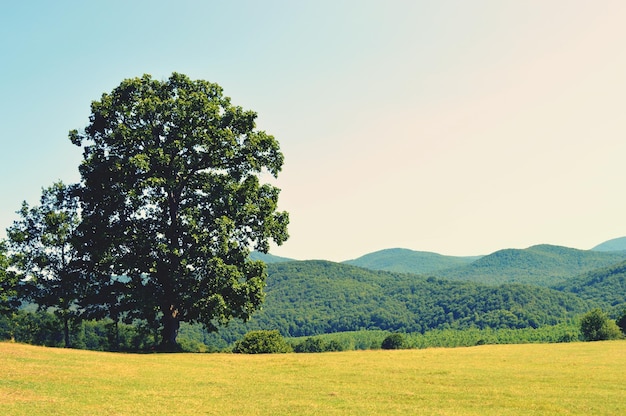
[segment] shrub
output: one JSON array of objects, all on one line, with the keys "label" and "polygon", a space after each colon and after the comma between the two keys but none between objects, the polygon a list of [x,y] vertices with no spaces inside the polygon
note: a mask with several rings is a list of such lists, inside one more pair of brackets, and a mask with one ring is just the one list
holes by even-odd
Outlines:
[{"label": "shrub", "polygon": [[316,353],[323,352],[342,351],[346,348],[338,341],[333,339],[327,342],[321,337],[309,337],[293,346],[294,352],[299,353]]},{"label": "shrub", "polygon": [[254,354],[267,353],[284,353],[291,352],[292,350],[291,346],[287,343],[277,330],[257,330],[248,332],[242,339],[236,342],[232,352],[237,353]]},{"label": "shrub", "polygon": [[562,335],[557,339],[557,342],[562,343],[566,343],[578,341],[578,337],[576,334],[570,333],[566,333]]},{"label": "shrub", "polygon": [[599,308],[597,308],[590,311],[581,318],[580,328],[584,339],[588,341],[596,341],[603,340],[618,339],[622,337],[621,331],[615,322],[607,317],[609,316]]},{"label": "shrub", "polygon": [[325,350],[330,352],[335,351],[342,351],[344,350],[344,346],[337,341],[336,340],[332,340],[325,346]]},{"label": "shrub", "polygon": [[404,336],[399,333],[394,333],[389,335],[382,341],[381,348],[387,350],[396,349],[400,349],[404,347],[405,341]]},{"label": "shrub", "polygon": [[209,352],[208,346],[203,343],[196,340],[186,338],[182,338],[178,340],[180,347],[183,352],[198,353],[205,353]]},{"label": "shrub", "polygon": [[323,340],[319,338],[315,338],[309,337],[302,342],[294,346],[294,351],[298,353],[315,353],[322,352],[326,351],[326,346]]}]

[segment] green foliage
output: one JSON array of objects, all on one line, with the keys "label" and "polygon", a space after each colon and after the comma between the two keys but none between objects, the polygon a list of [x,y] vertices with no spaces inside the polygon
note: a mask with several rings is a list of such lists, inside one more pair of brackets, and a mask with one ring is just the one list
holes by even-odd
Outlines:
[{"label": "green foliage", "polygon": [[566,292],[573,293],[583,299],[595,302],[606,308],[615,307],[626,303],[626,260],[615,264],[589,272],[573,278],[564,283],[557,286],[556,289]]},{"label": "green foliage", "polygon": [[298,344],[294,347],[294,351],[300,353],[306,352],[310,353],[323,352],[325,351],[325,345],[322,339],[318,338],[308,337],[302,343]]},{"label": "green foliage", "polygon": [[241,340],[236,343],[232,351],[236,353],[252,354],[275,353],[284,353],[293,351],[291,347],[280,334],[277,330],[258,330],[247,333]]},{"label": "green foliage", "polygon": [[[476,328],[431,330],[424,333],[413,333],[404,335],[405,348],[456,347],[486,344],[543,343],[570,342],[579,340],[580,326],[579,322],[569,321],[556,325],[537,328],[507,329]],[[79,327],[73,329],[72,336],[76,348],[106,351],[143,351],[150,350],[156,341],[151,331],[138,321],[134,325],[116,324],[112,320],[105,319],[98,321],[83,321]],[[11,316],[0,316],[0,340],[13,339],[18,342],[59,347],[64,346],[61,322],[54,314],[41,311],[29,312],[22,310]],[[391,333],[384,331],[363,331],[331,333],[310,337],[292,338],[288,340],[295,352],[317,352],[378,349]],[[227,344],[213,342],[212,335],[199,325],[182,324],[179,336],[179,341],[182,351],[193,352],[215,352],[227,349]]]},{"label": "green foliage", "polygon": [[[133,317],[152,322],[159,316],[162,322],[162,343],[164,348],[175,348],[180,322],[199,322],[212,330],[234,318],[247,320],[263,301],[266,272],[262,262],[248,260],[249,246],[266,253],[272,240],[279,245],[287,239],[288,213],[277,211],[279,188],[259,182],[261,175],[267,172],[276,177],[282,168],[283,157],[276,139],[255,127],[256,114],[231,104],[219,85],[203,81],[193,81],[184,75],[175,73],[166,81],[153,80],[149,75],[124,81],[109,94],[103,94],[100,100],[92,102],[90,124],[82,131],[70,131],[71,142],[84,148],[84,159],[80,167],[82,179],[80,193],[83,220],[79,229],[86,262],[93,271],[88,290],[105,299],[93,299],[97,305],[119,298],[126,300],[121,308]],[[112,294],[106,274],[129,278],[123,287]]]},{"label": "green foliage", "polygon": [[390,350],[393,349],[401,349],[405,347],[405,335],[398,333],[393,333],[389,335],[382,341],[381,346],[382,349]]},{"label": "green foliage", "polygon": [[315,353],[324,352],[343,351],[345,348],[341,343],[336,340],[325,341],[322,337],[308,337],[300,342],[295,344],[293,347],[294,352],[299,353]]},{"label": "green foliage", "polygon": [[[571,320],[602,303],[602,299],[620,299],[623,277],[620,264],[601,270],[584,275],[580,281],[595,289],[584,302],[578,297],[579,293],[518,284],[491,286],[467,282],[456,282],[436,278],[369,270],[325,261],[294,261],[268,264],[267,298],[263,309],[246,324],[236,320],[218,333],[212,333],[199,325],[181,324],[178,341],[186,351],[223,351],[251,330],[278,329],[283,336],[290,337],[294,350],[304,352],[380,348],[384,339],[392,332],[406,333],[406,346],[412,348],[423,348],[431,346],[462,346],[497,343],[542,342],[569,342],[579,340],[580,324]],[[118,343],[120,349],[146,349],[153,345],[158,335],[147,320],[133,321],[133,336]],[[85,330],[85,341],[77,341],[77,346],[88,345],[96,337]],[[102,341],[96,349],[115,349],[115,342]],[[610,310],[618,311],[619,303]],[[613,311],[611,316],[618,317]]]},{"label": "green foliage", "polygon": [[[294,351],[300,345],[304,344],[308,338],[318,339],[326,346],[332,345],[340,351],[353,350],[359,350],[378,349],[383,339],[389,334],[387,331],[373,330],[363,330],[359,331],[352,331],[331,333],[319,335],[312,337],[297,337],[289,338],[289,342],[294,346]],[[330,350],[329,346],[326,350]]]},{"label": "green foliage", "polygon": [[537,328],[522,328],[518,329],[502,328],[498,329],[486,328],[482,329],[476,328],[470,328],[462,330],[450,329],[431,330],[423,334],[407,334],[406,344],[408,348],[453,347],[465,347],[477,345],[494,344],[553,343],[574,342],[579,340],[579,324],[572,320],[556,325]]},{"label": "green foliage", "polygon": [[[545,334],[537,332],[579,316],[595,305],[582,301],[574,295],[545,288],[520,285],[487,286],[468,282],[453,282],[440,279],[368,270],[346,265],[320,261],[270,264],[266,300],[263,308],[248,324],[235,321],[217,333],[211,333],[198,325],[182,324],[179,333],[179,341],[187,349],[197,351],[201,343],[206,345],[209,351],[223,350],[250,331],[262,329],[278,329],[284,337],[302,337],[293,341],[294,348],[310,349],[308,345],[297,346],[308,338],[323,338],[325,345],[333,339],[343,349],[361,349],[380,348],[382,341],[391,332],[411,333],[407,338],[408,346],[423,347],[442,343],[442,346],[475,345],[482,339],[483,343],[518,342],[564,342],[578,339],[579,328]],[[463,340],[457,336],[412,342],[418,333],[430,337],[438,333],[451,334],[446,330],[477,335]],[[157,338],[145,321],[138,321],[137,328],[144,328],[145,339]],[[489,332],[476,333],[476,331],[501,331],[495,340]]]},{"label": "green foliage", "polygon": [[30,207],[25,201],[19,213],[21,217],[7,231],[10,247],[12,252],[11,263],[17,271],[17,275],[22,282],[19,295],[22,300],[32,302],[44,309],[51,308],[64,325],[65,346],[71,346],[71,327],[77,325],[82,318],[78,310],[78,303],[83,293],[85,276],[80,256],[74,245],[75,234],[80,220],[78,201],[73,194],[73,188],[59,182],[43,190],[39,206]]},{"label": "green foliage", "polygon": [[580,329],[584,339],[588,341],[593,341],[617,339],[621,338],[622,335],[620,330],[615,321],[611,320],[606,313],[599,308],[595,308],[581,317],[580,324]]},{"label": "green foliage", "polygon": [[198,341],[179,337],[178,341],[181,349],[184,352],[190,352],[201,353],[212,352],[207,345]]},{"label": "green foliage", "polygon": [[438,328],[519,328],[552,325],[585,312],[590,306],[573,295],[546,288],[521,285],[486,286],[468,282],[456,282],[410,275],[368,270],[352,266],[322,261],[307,261],[269,264],[268,271],[267,297],[263,309],[246,325],[234,322],[215,336],[232,342],[249,330],[276,328],[285,336],[304,337],[327,333],[366,330],[380,330],[409,333],[426,331]]},{"label": "green foliage", "polygon": [[620,317],[617,319],[616,323],[621,330],[624,335],[626,335],[626,308],[622,313]]},{"label": "green foliage", "polygon": [[[89,320],[81,321],[70,327],[70,335],[73,348],[103,351],[142,351],[150,349],[155,341],[151,335],[143,330],[139,322],[132,325],[118,324],[108,319],[101,320]],[[58,347],[67,347],[64,337],[64,325],[61,319],[55,314],[41,310],[30,311],[20,310],[9,316],[0,316],[0,340],[12,340],[22,343]]]},{"label": "green foliage", "polygon": [[449,270],[437,272],[438,276],[449,279],[491,284],[514,283],[530,284],[549,287],[560,284],[575,276],[603,267],[607,267],[626,259],[626,252],[602,252],[576,249],[550,245],[539,245],[524,249],[509,249],[501,250],[479,259],[469,265]]},{"label": "green foliage", "polygon": [[[580,330],[579,322],[571,320],[556,325],[537,328],[530,328],[512,329],[508,328],[494,329],[490,328],[480,329],[475,327],[464,329],[441,329],[431,330],[424,333],[412,333],[402,334],[404,338],[403,348],[464,347],[487,344],[514,344],[537,343],[553,343],[574,342],[579,340]],[[383,342],[388,336],[393,334],[386,331],[371,331],[363,330],[319,335],[314,337],[307,337],[293,338],[289,340],[295,349],[309,338],[315,338],[320,343],[327,345],[333,342],[341,346],[342,350],[364,350],[381,348]]]},{"label": "green foliage", "polygon": [[26,312],[20,311],[9,317],[1,318],[0,328],[0,338],[5,339],[11,339],[18,342],[36,345],[51,346],[58,347],[65,346],[62,325],[58,317],[52,314],[40,310],[33,312]]},{"label": "green foliage", "polygon": [[17,287],[18,289],[18,278],[16,274],[8,270],[9,268],[9,259],[6,253],[6,243],[0,240],[0,315],[5,315],[10,314],[17,309],[19,302]]}]

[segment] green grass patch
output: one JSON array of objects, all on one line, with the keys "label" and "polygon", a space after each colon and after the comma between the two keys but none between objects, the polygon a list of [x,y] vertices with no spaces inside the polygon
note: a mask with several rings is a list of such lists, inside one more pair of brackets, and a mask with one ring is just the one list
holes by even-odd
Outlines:
[{"label": "green grass patch", "polygon": [[5,415],[156,415],[340,415],[350,414],[509,415],[604,415],[626,414],[625,388],[626,378],[626,341],[584,343],[507,345],[487,345],[467,348],[378,351],[354,351],[333,353],[256,355],[226,354],[120,354],[38,347],[0,342],[0,407]]}]

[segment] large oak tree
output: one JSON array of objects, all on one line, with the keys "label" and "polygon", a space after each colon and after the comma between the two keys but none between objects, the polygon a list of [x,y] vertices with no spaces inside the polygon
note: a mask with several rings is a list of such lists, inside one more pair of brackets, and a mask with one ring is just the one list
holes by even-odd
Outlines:
[{"label": "large oak tree", "polygon": [[110,276],[126,276],[126,307],[139,316],[156,313],[162,318],[162,347],[174,349],[180,321],[199,322],[211,330],[233,318],[248,319],[263,301],[266,273],[264,263],[249,260],[250,249],[268,252],[270,240],[281,245],[287,238],[288,213],[277,211],[279,188],[260,181],[265,174],[277,176],[283,164],[283,156],[274,137],[255,128],[256,113],[231,104],[219,85],[175,73],[165,81],[154,80],[149,75],[124,81],[109,94],[103,94],[100,100],[92,102],[90,121],[83,131],[70,131],[71,142],[84,148],[84,159],[80,167],[82,179],[80,197],[83,218],[80,231],[85,258],[94,270],[91,286],[96,291],[104,291],[109,285]]}]

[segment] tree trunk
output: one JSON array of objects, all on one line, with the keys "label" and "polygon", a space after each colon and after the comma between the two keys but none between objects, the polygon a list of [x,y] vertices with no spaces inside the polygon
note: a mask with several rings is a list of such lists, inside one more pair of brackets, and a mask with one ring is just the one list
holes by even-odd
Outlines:
[{"label": "tree trunk", "polygon": [[166,235],[169,241],[168,261],[165,267],[161,268],[162,276],[159,280],[164,287],[165,296],[161,308],[163,315],[163,325],[161,346],[161,350],[168,351],[180,351],[180,347],[176,341],[180,324],[179,310],[173,299],[176,299],[172,275],[175,276],[180,272],[181,264],[177,252],[179,247],[178,214],[181,189],[177,191],[173,190],[168,190],[168,199],[169,225],[166,231]]},{"label": "tree trunk", "polygon": [[111,339],[112,337],[110,348],[113,351],[119,351],[121,350],[120,346],[119,327],[119,319],[116,315],[113,320],[112,329],[113,333]]},{"label": "tree trunk", "polygon": [[169,305],[162,308],[163,316],[163,320],[162,339],[160,349],[164,351],[180,351],[180,347],[176,340],[180,324],[180,320],[178,314],[178,309],[173,305]]},{"label": "tree trunk", "polygon": [[115,322],[115,346],[118,351],[121,349],[120,341],[119,326],[119,322],[117,319]]},{"label": "tree trunk", "polygon": [[69,320],[70,319],[66,316],[63,317],[64,325],[64,336],[65,348],[71,348],[70,337]]}]

